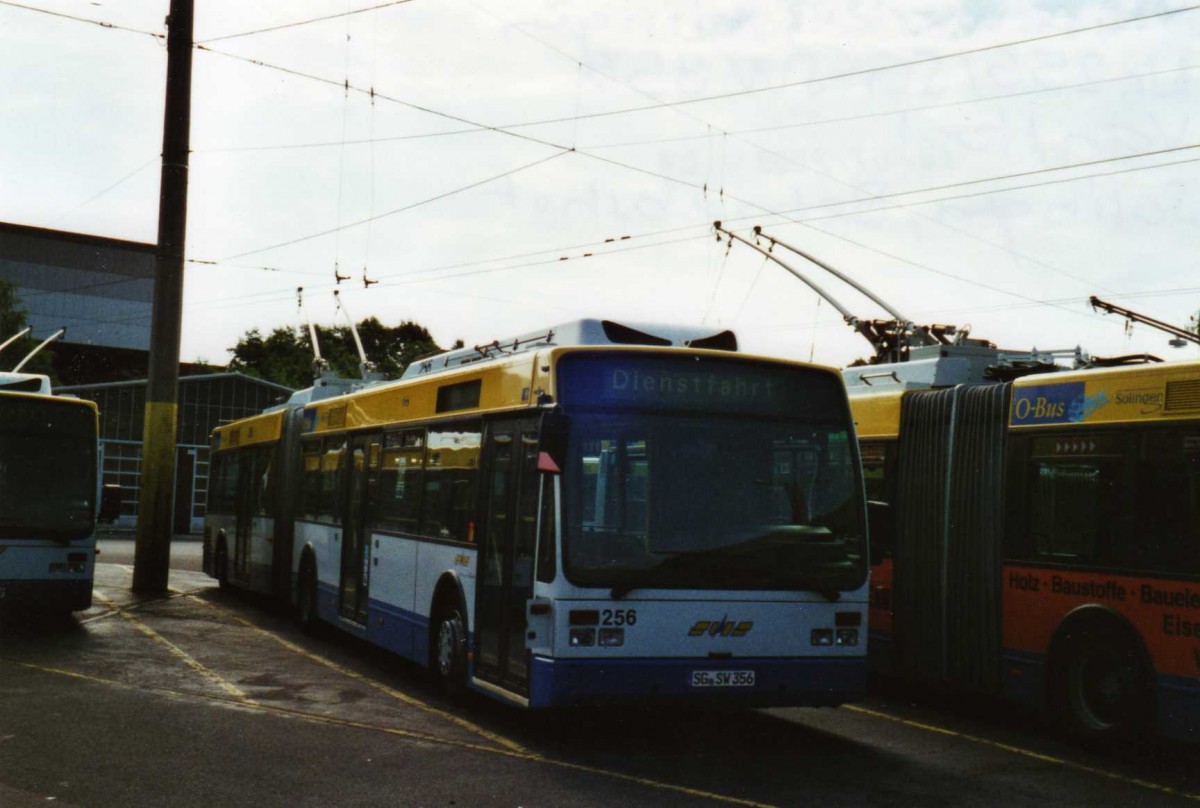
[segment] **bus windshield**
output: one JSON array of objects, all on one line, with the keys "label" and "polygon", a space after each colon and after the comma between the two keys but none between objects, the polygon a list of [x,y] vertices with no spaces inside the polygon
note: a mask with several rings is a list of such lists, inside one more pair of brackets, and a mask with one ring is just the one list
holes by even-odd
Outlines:
[{"label": "bus windshield", "polygon": [[822,425],[800,420],[754,418],[722,415],[593,412],[571,415],[568,467],[563,470],[564,559],[567,577],[578,585],[613,587],[614,597],[635,588],[754,589],[804,589],[829,595],[859,587],[865,576],[865,546],[860,485],[847,424]]},{"label": "bus windshield", "polygon": [[94,526],[96,485],[96,445],[95,414],[90,408],[30,397],[0,397],[0,537],[11,538],[29,537],[82,538],[91,534]]}]

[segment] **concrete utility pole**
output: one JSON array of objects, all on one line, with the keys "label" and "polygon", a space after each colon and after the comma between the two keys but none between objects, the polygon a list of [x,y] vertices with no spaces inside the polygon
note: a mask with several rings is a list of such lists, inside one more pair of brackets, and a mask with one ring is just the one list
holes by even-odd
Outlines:
[{"label": "concrete utility pole", "polygon": [[172,510],[175,470],[178,370],[180,345],[188,175],[194,0],[171,0],[167,28],[167,73],[158,233],[148,379],[145,410],[139,510],[136,535],[133,591],[156,594],[167,589],[173,518]]}]

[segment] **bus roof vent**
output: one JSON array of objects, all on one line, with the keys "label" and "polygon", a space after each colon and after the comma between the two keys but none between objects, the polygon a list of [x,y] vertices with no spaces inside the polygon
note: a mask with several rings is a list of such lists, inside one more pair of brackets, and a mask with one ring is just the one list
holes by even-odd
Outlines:
[{"label": "bus roof vent", "polygon": [[44,375],[12,372],[0,372],[0,392],[11,392],[32,393],[46,395],[51,395],[51,385],[48,377]]},{"label": "bus roof vent", "polygon": [[1166,397],[1164,409],[1168,411],[1191,410],[1200,409],[1200,380],[1184,380],[1182,381],[1170,381],[1166,383]]},{"label": "bus roof vent", "polygon": [[583,319],[524,335],[442,353],[413,362],[403,373],[402,378],[409,379],[460,368],[510,355],[552,346],[613,345],[673,346],[732,351],[738,350],[736,336],[729,330],[714,332],[708,328],[659,324],[633,324],[597,319]]}]

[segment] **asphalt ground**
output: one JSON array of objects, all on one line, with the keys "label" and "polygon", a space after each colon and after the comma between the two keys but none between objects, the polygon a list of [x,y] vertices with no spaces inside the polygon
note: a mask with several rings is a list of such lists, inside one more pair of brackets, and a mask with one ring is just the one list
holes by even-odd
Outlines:
[{"label": "asphalt ground", "polygon": [[833,710],[523,712],[480,698],[446,700],[421,668],[334,631],[306,637],[287,614],[261,598],[222,591],[203,573],[177,567],[198,564],[198,543],[175,544],[168,594],[148,598],[130,592],[132,542],[103,543],[93,608],[58,624],[0,623],[0,806],[210,806],[377,805],[381,806],[842,805],[1126,805],[1200,803],[1200,753],[1170,746],[1096,754],[1066,745],[1008,706],[992,709],[972,703],[938,707],[887,695]]},{"label": "asphalt ground", "polygon": [[[585,766],[554,762],[435,703],[435,693],[424,694],[421,672],[395,660],[399,673],[389,675],[373,669],[374,656],[339,660],[343,650],[299,635],[261,603],[219,592],[203,574],[172,570],[168,596],[148,599],[130,592],[132,568],[118,564],[98,564],[94,608],[58,625],[21,622],[3,627],[0,644],[0,805],[123,805],[600,805],[647,800],[646,791],[655,791],[654,804],[711,804],[711,798],[696,790],[600,772]],[[400,675],[417,696],[394,687],[386,680]]]}]

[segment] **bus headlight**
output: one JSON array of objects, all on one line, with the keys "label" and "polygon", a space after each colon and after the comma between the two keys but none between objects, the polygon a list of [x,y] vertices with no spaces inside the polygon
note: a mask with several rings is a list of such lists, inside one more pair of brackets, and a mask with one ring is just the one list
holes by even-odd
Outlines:
[{"label": "bus headlight", "polygon": [[815,646],[832,646],[834,643],[834,634],[833,629],[813,629],[811,633],[811,644]]},{"label": "bus headlight", "polygon": [[858,629],[838,629],[836,632],[835,644],[839,646],[858,646]]},{"label": "bus headlight", "polygon": [[572,647],[590,647],[595,645],[596,633],[596,629],[592,628],[571,628],[569,634],[569,645]]},{"label": "bus headlight", "polygon": [[616,647],[623,646],[624,638],[624,630],[621,628],[605,628],[600,630],[598,645],[602,647]]}]

